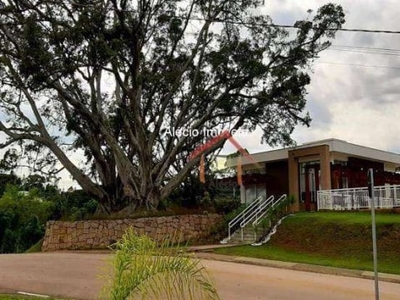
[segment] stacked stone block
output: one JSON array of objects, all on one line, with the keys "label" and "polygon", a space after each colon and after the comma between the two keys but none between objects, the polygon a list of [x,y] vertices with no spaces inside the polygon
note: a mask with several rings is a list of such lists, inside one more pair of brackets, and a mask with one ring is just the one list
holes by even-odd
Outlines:
[{"label": "stacked stone block", "polygon": [[47,222],[45,235],[42,248],[43,251],[72,250],[101,249],[106,249],[111,245],[121,238],[126,229],[131,227],[139,234],[145,234],[159,242],[168,239],[172,243],[183,243],[191,240],[195,240],[209,235],[211,229],[223,220],[219,214],[199,214],[197,215],[185,215],[161,217],[131,219],[113,220],[94,220],[70,222],[56,221],[51,221]]}]

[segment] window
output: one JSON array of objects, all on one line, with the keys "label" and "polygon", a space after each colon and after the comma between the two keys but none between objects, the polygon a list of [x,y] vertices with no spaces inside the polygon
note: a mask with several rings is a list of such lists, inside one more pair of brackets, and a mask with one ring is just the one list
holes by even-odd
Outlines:
[{"label": "window", "polygon": [[317,192],[320,188],[320,161],[311,161],[309,162],[299,163],[299,177],[300,201],[304,203],[306,201],[306,197],[309,197],[310,202],[317,202]]}]

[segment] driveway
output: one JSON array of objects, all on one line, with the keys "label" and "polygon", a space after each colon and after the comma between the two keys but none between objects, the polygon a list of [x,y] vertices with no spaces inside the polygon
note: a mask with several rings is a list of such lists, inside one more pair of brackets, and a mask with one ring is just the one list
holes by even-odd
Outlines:
[{"label": "driveway", "polygon": [[[203,265],[208,269],[215,279],[217,287],[222,299],[230,300],[259,299],[284,300],[313,299],[345,300],[374,299],[373,281],[364,279],[322,274],[311,273],[299,271],[209,260],[202,260]],[[76,299],[97,299],[103,282],[98,276],[105,265],[108,254],[57,252],[54,253],[18,254],[0,255],[0,291],[14,292],[19,291],[68,297]],[[380,282],[381,300],[399,299],[400,291],[400,284]]]}]

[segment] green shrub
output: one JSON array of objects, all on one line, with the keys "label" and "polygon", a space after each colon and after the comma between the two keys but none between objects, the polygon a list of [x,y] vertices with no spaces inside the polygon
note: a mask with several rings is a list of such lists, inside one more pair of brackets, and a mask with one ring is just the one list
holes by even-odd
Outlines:
[{"label": "green shrub", "polygon": [[200,201],[200,206],[206,209],[210,210],[211,206],[212,208],[212,203],[210,195],[210,193],[206,191],[203,194],[203,196]]},{"label": "green shrub", "polygon": [[53,202],[41,198],[38,189],[34,188],[28,192],[20,191],[18,186],[8,185],[3,195],[0,199],[0,253],[6,253],[23,252],[34,244],[44,236],[44,227],[45,223],[53,214],[55,206]]},{"label": "green shrub", "polygon": [[105,275],[107,282],[103,290],[107,299],[115,300],[136,299],[175,299],[197,299],[219,299],[218,293],[214,287],[212,280],[203,267],[198,259],[185,255],[183,251],[179,247],[172,247],[170,243],[166,241],[159,246],[151,239],[144,235],[137,235],[132,229],[128,229],[123,236],[122,239],[113,245],[114,254],[110,262],[110,269],[106,271]]},{"label": "green shrub", "polygon": [[45,230],[44,226],[40,222],[38,218],[38,217],[33,215],[28,221],[21,226],[20,231],[19,237],[20,241],[20,247],[25,250],[30,248],[30,247],[36,243],[44,236]]},{"label": "green shrub", "polygon": [[81,190],[75,190],[77,191],[67,192],[62,194],[60,198],[57,202],[58,209],[60,212],[60,216],[59,218],[63,220],[74,221],[87,219],[91,219],[98,211],[99,206],[99,202],[92,198],[83,191]]},{"label": "green shrub", "polygon": [[166,211],[170,208],[172,204],[170,199],[169,198],[165,198],[160,200],[158,205],[157,210],[162,211]]},{"label": "green shrub", "polygon": [[8,228],[4,230],[4,233],[3,238],[0,244],[0,252],[3,253],[10,253],[17,252],[19,247],[18,242],[18,237],[17,232],[14,231]]},{"label": "green shrub", "polygon": [[214,197],[213,205],[215,209],[215,212],[221,214],[228,214],[238,209],[241,205],[240,199],[225,195],[218,195]]}]

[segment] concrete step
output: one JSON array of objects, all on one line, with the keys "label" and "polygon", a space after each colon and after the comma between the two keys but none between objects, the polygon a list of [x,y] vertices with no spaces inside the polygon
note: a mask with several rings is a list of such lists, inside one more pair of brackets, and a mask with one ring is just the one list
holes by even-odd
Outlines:
[{"label": "concrete step", "polygon": [[257,238],[253,227],[252,226],[248,226],[248,227],[243,228],[243,236],[240,228],[231,236],[231,239],[226,243],[239,244],[250,244],[255,242]]}]

